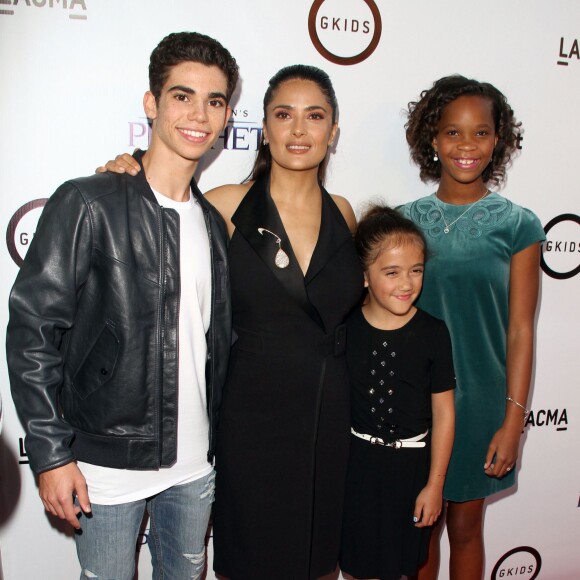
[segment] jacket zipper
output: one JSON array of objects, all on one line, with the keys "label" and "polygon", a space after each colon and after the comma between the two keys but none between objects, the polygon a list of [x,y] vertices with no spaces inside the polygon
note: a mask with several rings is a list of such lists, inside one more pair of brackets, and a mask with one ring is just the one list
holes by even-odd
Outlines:
[{"label": "jacket zipper", "polygon": [[158,320],[158,373],[156,389],[156,407],[158,431],[159,435],[158,440],[158,456],[159,466],[162,465],[164,441],[162,423],[163,372],[164,354],[165,326],[166,278],[166,270],[165,266],[166,258],[166,232],[163,208],[158,207],[159,221],[160,257],[159,261],[160,267],[159,274],[160,286]]},{"label": "jacket zipper", "polygon": [[208,403],[207,407],[208,415],[208,424],[209,430],[208,437],[209,441],[208,454],[208,461],[213,465],[213,409],[214,387],[214,359],[213,355],[214,351],[214,316],[216,287],[213,245],[211,223],[209,213],[204,207],[204,217],[209,241],[211,274],[212,290],[211,289],[212,296],[210,308],[210,323],[208,336],[207,353],[209,360],[210,373],[206,378],[206,389],[208,393]]}]

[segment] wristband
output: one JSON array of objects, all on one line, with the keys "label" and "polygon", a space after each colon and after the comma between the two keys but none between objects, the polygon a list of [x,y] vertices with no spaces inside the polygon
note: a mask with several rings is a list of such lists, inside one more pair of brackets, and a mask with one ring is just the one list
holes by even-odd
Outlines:
[{"label": "wristband", "polygon": [[524,419],[527,417],[530,411],[524,406],[512,398],[506,395],[505,399],[518,407],[523,410],[524,414]]}]

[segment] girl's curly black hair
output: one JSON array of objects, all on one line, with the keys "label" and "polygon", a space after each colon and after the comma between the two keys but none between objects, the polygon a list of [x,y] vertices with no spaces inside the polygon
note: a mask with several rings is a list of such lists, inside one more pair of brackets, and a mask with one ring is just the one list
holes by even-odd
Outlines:
[{"label": "girl's curly black hair", "polygon": [[521,123],[517,122],[505,96],[493,85],[458,75],[451,75],[437,80],[431,88],[422,92],[419,100],[408,104],[408,119],[405,125],[406,137],[410,150],[411,158],[420,167],[420,177],[423,182],[439,181],[441,174],[441,164],[433,160],[434,152],[432,142],[438,132],[438,124],[445,106],[461,96],[478,96],[488,99],[492,102],[495,129],[498,139],[492,158],[482,175],[484,183],[490,182],[497,185],[505,181],[507,168],[511,162],[521,130]]}]

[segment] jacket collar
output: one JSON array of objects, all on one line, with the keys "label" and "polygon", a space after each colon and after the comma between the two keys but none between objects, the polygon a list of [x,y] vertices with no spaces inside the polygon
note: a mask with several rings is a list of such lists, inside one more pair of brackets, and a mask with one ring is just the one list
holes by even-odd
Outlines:
[{"label": "jacket collar", "polygon": [[[155,205],[159,205],[155,196],[147,180],[145,170],[143,164],[143,157],[146,151],[137,149],[132,155],[135,160],[139,163],[141,170],[135,177],[137,181],[140,190],[146,199]],[[204,211],[208,211],[208,206],[193,176],[190,184],[192,193],[199,202]]]}]

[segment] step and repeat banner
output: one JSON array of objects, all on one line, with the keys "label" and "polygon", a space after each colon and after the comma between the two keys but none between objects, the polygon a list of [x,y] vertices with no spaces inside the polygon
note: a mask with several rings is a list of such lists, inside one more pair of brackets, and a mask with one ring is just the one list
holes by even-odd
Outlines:
[{"label": "step and repeat banner", "polygon": [[[0,255],[0,328],[6,328],[8,293],[32,237],[45,200],[65,179],[87,174],[118,153],[148,146],[149,128],[142,108],[150,52],[168,32],[194,29],[218,38],[238,60],[242,78],[232,104],[233,115],[213,151],[203,160],[197,176],[202,191],[221,184],[241,181],[249,172],[261,136],[262,98],[269,78],[281,67],[299,62],[324,68],[333,79],[340,106],[340,133],[331,154],[327,184],[329,191],[346,196],[358,212],[370,198],[397,205],[434,191],[419,181],[417,169],[410,163],[404,135],[404,108],[437,78],[454,73],[492,82],[506,94],[524,128],[517,156],[502,193],[517,203],[535,210],[545,227],[540,304],[537,319],[536,358],[529,416],[524,430],[517,488],[487,502],[485,522],[486,578],[570,580],[580,577],[580,500],[578,343],[580,320],[580,197],[578,151],[580,127],[580,3],[573,0],[489,0],[484,4],[459,4],[452,0],[295,0],[288,2],[253,0],[122,0],[0,0],[0,225],[7,241]],[[4,359],[0,363],[0,393],[4,401],[4,428],[0,440],[0,560],[5,580],[77,578],[79,574],[71,531],[45,514],[27,460],[24,433],[12,406]],[[150,577],[147,528],[138,544],[140,578]],[[447,578],[448,545],[444,535],[441,579]]]}]

